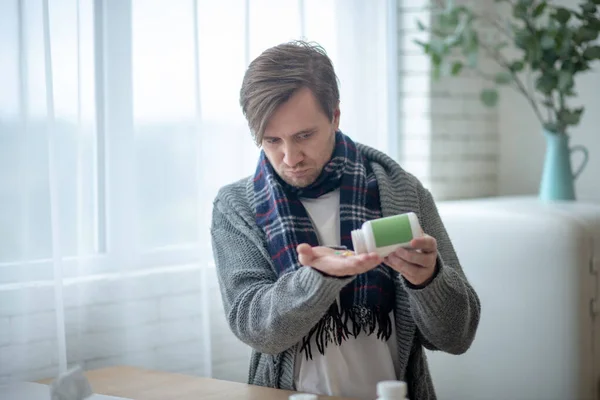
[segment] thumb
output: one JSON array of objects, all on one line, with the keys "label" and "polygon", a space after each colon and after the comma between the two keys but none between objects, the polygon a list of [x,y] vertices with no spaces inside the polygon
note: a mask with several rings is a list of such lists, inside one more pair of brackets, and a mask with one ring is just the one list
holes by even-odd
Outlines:
[{"label": "thumb", "polygon": [[301,244],[297,247],[298,257],[301,264],[307,266],[314,260],[315,256],[313,250],[311,246],[305,243],[304,243],[302,244]]}]

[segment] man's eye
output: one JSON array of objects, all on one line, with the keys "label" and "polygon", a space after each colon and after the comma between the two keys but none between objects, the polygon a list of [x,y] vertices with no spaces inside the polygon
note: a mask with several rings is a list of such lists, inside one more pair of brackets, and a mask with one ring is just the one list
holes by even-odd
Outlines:
[{"label": "man's eye", "polygon": [[269,144],[274,144],[278,142],[280,140],[277,138],[269,138],[271,139],[266,139],[266,142]]}]

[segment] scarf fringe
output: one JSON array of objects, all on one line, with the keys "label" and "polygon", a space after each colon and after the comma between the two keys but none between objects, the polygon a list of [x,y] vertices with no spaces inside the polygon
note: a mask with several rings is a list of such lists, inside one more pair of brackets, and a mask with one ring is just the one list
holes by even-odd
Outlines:
[{"label": "scarf fringe", "polygon": [[[368,336],[376,332],[377,339],[386,341],[390,339],[392,332],[392,322],[389,314],[391,310],[384,311],[379,308],[372,309],[360,306],[354,306],[340,310],[336,302],[330,308],[327,313],[309,332],[302,340],[300,351],[304,353],[307,360],[313,358],[311,341],[314,336],[317,349],[320,354],[324,355],[327,344],[332,343],[339,346],[345,340],[351,336],[356,337],[362,332]],[[351,322],[351,329],[350,331],[349,322]]]}]

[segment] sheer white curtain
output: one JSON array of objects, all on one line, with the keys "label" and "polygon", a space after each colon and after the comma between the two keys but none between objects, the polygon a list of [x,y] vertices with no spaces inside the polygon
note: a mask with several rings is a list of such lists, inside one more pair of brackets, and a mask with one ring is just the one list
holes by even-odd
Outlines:
[{"label": "sheer white curtain", "polygon": [[230,334],[225,324],[210,248],[209,229],[212,201],[220,186],[253,173],[258,150],[254,145],[238,105],[239,88],[247,63],[268,47],[292,39],[303,38],[321,43],[332,57],[341,82],[342,129],[355,139],[388,151],[392,146],[394,79],[389,73],[397,54],[389,52],[395,11],[386,0],[0,0],[0,251],[0,382],[52,377],[74,363],[90,369],[114,365],[130,365],[245,381],[248,350]]}]

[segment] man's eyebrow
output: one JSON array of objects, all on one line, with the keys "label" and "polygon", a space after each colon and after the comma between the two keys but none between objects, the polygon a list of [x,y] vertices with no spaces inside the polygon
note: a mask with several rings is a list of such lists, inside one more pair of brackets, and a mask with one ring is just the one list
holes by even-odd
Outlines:
[{"label": "man's eyebrow", "polygon": [[[311,128],[307,128],[293,134],[292,136],[297,136],[303,134],[315,132],[317,129],[317,127],[313,127]],[[263,139],[279,139],[279,137],[271,136],[264,136]]]},{"label": "man's eyebrow", "polygon": [[308,128],[298,132],[293,135],[294,136],[300,135],[302,134],[311,133],[317,130],[317,127],[311,127],[313,128]]}]

